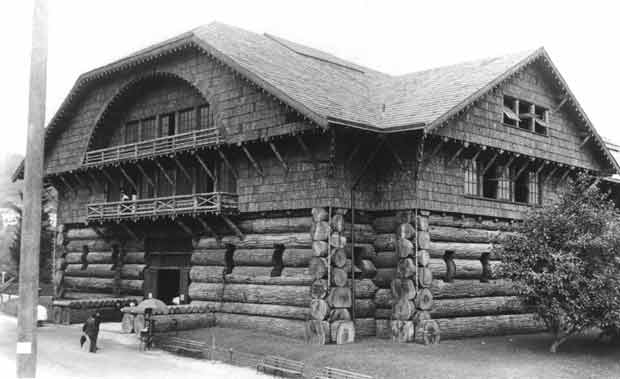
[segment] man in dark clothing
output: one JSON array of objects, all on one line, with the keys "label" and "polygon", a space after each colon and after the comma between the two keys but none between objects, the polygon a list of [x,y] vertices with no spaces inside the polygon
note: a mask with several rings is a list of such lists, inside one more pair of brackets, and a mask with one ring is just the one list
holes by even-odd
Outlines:
[{"label": "man in dark clothing", "polygon": [[94,354],[97,350],[96,345],[99,331],[99,327],[101,320],[101,316],[99,312],[97,312],[87,319],[83,325],[82,330],[84,334],[80,337],[80,345],[83,346],[87,339],[86,336],[90,341],[90,347],[89,351]]}]

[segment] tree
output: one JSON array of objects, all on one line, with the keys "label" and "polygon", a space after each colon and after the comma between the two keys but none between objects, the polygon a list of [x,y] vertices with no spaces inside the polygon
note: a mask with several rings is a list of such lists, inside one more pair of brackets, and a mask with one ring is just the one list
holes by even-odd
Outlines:
[{"label": "tree", "polygon": [[553,203],[532,210],[518,228],[518,232],[508,237],[497,250],[502,259],[501,271],[507,277],[513,280],[519,292],[533,308],[555,338],[549,350],[555,353],[559,345],[572,335],[592,327],[598,327],[605,331],[619,331],[620,325],[620,214],[611,201],[586,176],[580,176],[576,181],[570,183],[567,190]]},{"label": "tree", "polygon": [[[54,239],[54,230],[50,221],[50,210],[55,202],[48,188],[44,188],[44,193],[42,201],[41,224],[40,251],[39,261],[40,273],[40,280],[43,282],[50,282],[52,273],[52,259]],[[21,205],[9,201],[2,203],[2,207],[13,209],[18,215],[18,224],[13,234],[11,243],[9,246],[10,255],[19,272],[19,268],[21,245],[21,233],[22,209]]]}]

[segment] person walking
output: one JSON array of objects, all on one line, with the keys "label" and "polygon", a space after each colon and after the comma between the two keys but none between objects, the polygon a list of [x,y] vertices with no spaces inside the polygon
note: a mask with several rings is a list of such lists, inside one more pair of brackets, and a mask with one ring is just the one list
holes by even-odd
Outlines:
[{"label": "person walking", "polygon": [[80,339],[80,344],[82,347],[87,340],[90,342],[89,348],[89,352],[96,353],[97,347],[96,348],[99,330],[99,326],[101,321],[101,313],[97,312],[87,319],[83,325],[82,330],[83,334]]}]

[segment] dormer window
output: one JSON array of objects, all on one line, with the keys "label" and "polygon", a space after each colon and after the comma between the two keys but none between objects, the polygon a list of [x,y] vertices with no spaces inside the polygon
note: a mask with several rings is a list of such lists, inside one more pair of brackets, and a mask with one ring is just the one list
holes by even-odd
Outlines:
[{"label": "dormer window", "polygon": [[543,135],[548,135],[548,110],[545,108],[530,102],[512,97],[508,96],[504,96],[503,103],[503,123],[507,125],[512,126],[538,134]]}]

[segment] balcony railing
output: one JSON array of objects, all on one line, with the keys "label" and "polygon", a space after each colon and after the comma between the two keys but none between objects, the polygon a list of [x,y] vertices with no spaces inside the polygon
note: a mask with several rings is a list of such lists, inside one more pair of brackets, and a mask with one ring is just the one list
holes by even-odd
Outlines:
[{"label": "balcony railing", "polygon": [[110,202],[92,203],[87,205],[87,220],[94,221],[146,218],[154,218],[164,216],[174,216],[179,215],[211,213],[216,214],[229,214],[238,212],[238,198],[236,194],[220,192],[213,192],[209,193],[205,193],[182,195],[154,198],[133,200]]},{"label": "balcony railing", "polygon": [[89,151],[85,155],[83,166],[90,166],[125,160],[132,160],[151,156],[167,154],[177,151],[197,148],[204,146],[219,144],[219,134],[216,128],[209,128],[207,129],[195,130],[190,132],[152,139],[144,141]]}]

